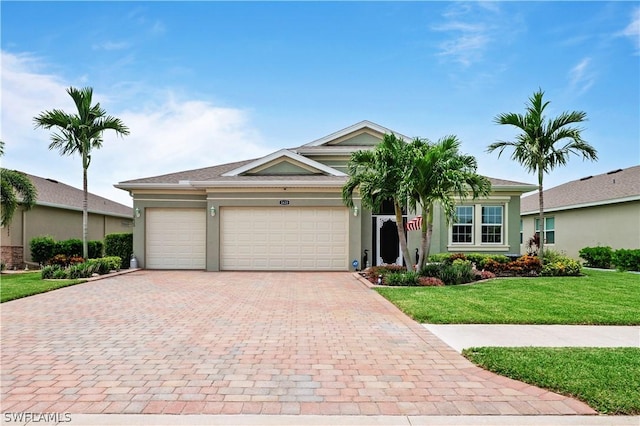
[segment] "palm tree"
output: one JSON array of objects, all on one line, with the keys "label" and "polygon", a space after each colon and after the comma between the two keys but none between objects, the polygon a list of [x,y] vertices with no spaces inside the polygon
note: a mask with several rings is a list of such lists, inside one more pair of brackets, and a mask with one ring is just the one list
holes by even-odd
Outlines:
[{"label": "palm tree", "polygon": [[400,195],[400,183],[408,165],[407,144],[394,134],[385,134],[382,142],[372,150],[363,150],[352,153],[348,166],[349,179],[342,189],[342,197],[345,204],[349,207],[353,207],[353,195],[355,190],[359,192],[363,206],[375,212],[380,210],[384,201],[389,200],[393,201],[397,230],[402,252],[406,265],[413,265],[409,254],[403,222],[403,208],[406,204],[406,199]]},{"label": "palm tree", "polygon": [[[17,208],[18,204],[22,204],[27,210],[33,207],[37,199],[37,190],[26,175],[17,171],[0,168],[0,203],[1,209],[0,220],[0,224],[4,226],[10,223]],[[4,155],[4,142],[0,140],[0,156]],[[20,196],[21,200],[19,200],[18,195]]]},{"label": "palm tree", "polygon": [[410,145],[412,167],[408,168],[402,180],[402,193],[407,197],[410,209],[416,211],[420,207],[422,217],[421,240],[417,269],[420,270],[428,259],[433,228],[433,220],[434,208],[436,204],[441,205],[446,221],[450,222],[455,216],[456,196],[460,199],[467,199],[470,195],[473,199],[490,194],[491,185],[488,179],[477,174],[477,162],[474,156],[459,153],[460,141],[454,136],[447,136],[434,143],[418,138],[414,139]]},{"label": "palm tree", "polygon": [[525,114],[507,113],[500,114],[493,119],[497,124],[514,126],[522,132],[516,136],[515,141],[500,141],[490,144],[487,151],[492,152],[498,149],[498,157],[502,154],[506,147],[514,147],[511,159],[517,161],[531,173],[537,173],[538,180],[540,244],[539,251],[542,262],[545,231],[544,214],[543,181],[544,175],[560,165],[566,165],[570,154],[582,155],[583,159],[597,160],[597,150],[583,140],[581,136],[582,128],[571,125],[586,121],[586,113],[582,111],[563,112],[559,116],[546,120],[544,113],[545,108],[549,105],[549,101],[543,101],[544,92],[540,89],[529,99]]},{"label": "palm tree", "polygon": [[105,110],[101,108],[100,103],[91,106],[93,89],[89,87],[78,89],[71,87],[66,92],[72,97],[77,109],[77,114],[70,114],[58,109],[43,112],[33,119],[37,128],[41,127],[45,129],[56,128],[60,133],[52,133],[49,149],[58,149],[61,155],[72,155],[79,152],[82,158],[84,199],[83,200],[83,257],[88,257],[88,190],[87,171],[90,164],[92,149],[100,149],[103,142],[102,135],[105,130],[114,130],[118,136],[129,134],[129,130],[120,119],[107,115]]}]

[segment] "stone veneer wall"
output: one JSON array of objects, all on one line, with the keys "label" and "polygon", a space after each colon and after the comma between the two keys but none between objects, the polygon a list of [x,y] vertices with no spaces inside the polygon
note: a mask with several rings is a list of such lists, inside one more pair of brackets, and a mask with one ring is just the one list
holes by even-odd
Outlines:
[{"label": "stone veneer wall", "polygon": [[23,258],[23,246],[2,246],[0,249],[0,258],[5,264],[8,270],[16,268],[21,269],[23,266],[24,259]]}]

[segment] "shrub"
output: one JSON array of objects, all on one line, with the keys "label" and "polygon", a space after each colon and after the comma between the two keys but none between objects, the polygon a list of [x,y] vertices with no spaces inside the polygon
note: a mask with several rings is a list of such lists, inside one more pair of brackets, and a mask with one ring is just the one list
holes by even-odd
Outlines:
[{"label": "shrub", "polygon": [[439,278],[447,285],[454,285],[468,283],[474,281],[474,276],[471,264],[472,262],[458,259],[451,264],[443,264]]},{"label": "shrub", "polygon": [[4,261],[0,261],[0,271],[4,271],[6,268],[6,263]]},{"label": "shrub", "polygon": [[115,233],[113,234],[109,234],[105,236],[104,247],[105,256],[118,256],[121,260],[121,267],[127,269],[130,265],[130,260],[133,253],[133,233]]},{"label": "shrub", "polygon": [[107,274],[112,270],[120,270],[121,266],[121,261],[120,257],[116,256],[112,256],[110,257],[106,257],[94,259],[90,259],[86,262],[92,269],[92,273],[97,273],[101,275]]},{"label": "shrub", "polygon": [[488,258],[479,265],[483,270],[485,270],[497,274],[501,272],[506,269],[506,264],[501,263],[493,259],[489,258]]},{"label": "shrub", "polygon": [[55,255],[54,254],[55,240],[50,236],[40,236],[38,237],[34,237],[30,242],[30,247],[32,260],[40,264],[44,264]]},{"label": "shrub", "polygon": [[419,284],[419,276],[417,272],[411,271],[406,272],[391,272],[385,275],[384,276],[384,284],[392,286],[415,286]]},{"label": "shrub", "polygon": [[443,286],[445,285],[443,281],[438,278],[429,276],[421,276],[419,277],[418,278],[418,284],[421,286]]},{"label": "shrub", "polygon": [[68,271],[62,268],[61,268],[54,270],[52,279],[68,279]]},{"label": "shrub", "polygon": [[485,270],[480,270],[474,269],[473,271],[475,280],[484,280],[494,278],[496,277],[496,274],[492,272]]},{"label": "shrub", "polygon": [[502,271],[512,275],[535,276],[539,274],[542,268],[542,266],[539,258],[535,256],[528,255],[524,255],[514,261],[508,263]]},{"label": "shrub", "polygon": [[579,256],[586,261],[586,266],[597,268],[602,268],[607,269],[611,268],[612,261],[613,257],[613,251],[611,247],[607,246],[599,246],[595,247],[588,247],[582,248],[579,252]]},{"label": "shrub", "polygon": [[434,263],[443,263],[447,261],[451,255],[450,253],[437,253],[429,256],[428,261]]},{"label": "shrub", "polygon": [[62,268],[58,265],[47,265],[41,269],[41,278],[44,279],[52,279],[54,276],[54,272]]},{"label": "shrub", "polygon": [[566,257],[562,257],[544,264],[544,266],[541,272],[541,275],[546,276],[577,276],[581,275],[581,266],[579,262],[575,260]]},{"label": "shrub", "polygon": [[442,263],[428,263],[424,265],[424,267],[419,271],[419,275],[423,277],[433,277],[437,278],[440,277],[440,272],[442,268]]},{"label": "shrub", "polygon": [[613,254],[612,261],[618,270],[625,271],[640,271],[640,249],[617,249]]},{"label": "shrub", "polygon": [[67,266],[68,262],[67,256],[63,254],[57,254],[50,259],[49,259],[48,263],[52,265],[57,265],[61,267],[63,267]]},{"label": "shrub", "polygon": [[91,240],[93,241],[88,241],[88,257],[91,258],[98,258],[103,257],[104,246],[102,241],[98,240]]},{"label": "shrub", "polygon": [[54,248],[54,255],[62,254],[68,257],[81,256],[83,253],[82,240],[78,239],[70,239],[66,240],[57,242]]}]

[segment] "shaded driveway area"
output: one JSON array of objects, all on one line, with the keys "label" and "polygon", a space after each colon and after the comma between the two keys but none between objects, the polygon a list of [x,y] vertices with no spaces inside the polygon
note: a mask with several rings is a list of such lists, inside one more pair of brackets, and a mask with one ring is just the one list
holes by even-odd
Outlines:
[{"label": "shaded driveway area", "polygon": [[2,382],[2,412],[220,414],[454,415],[547,414],[596,414],[581,402],[484,371],[474,366],[349,273],[211,273],[195,271],[140,271],[1,304]]}]

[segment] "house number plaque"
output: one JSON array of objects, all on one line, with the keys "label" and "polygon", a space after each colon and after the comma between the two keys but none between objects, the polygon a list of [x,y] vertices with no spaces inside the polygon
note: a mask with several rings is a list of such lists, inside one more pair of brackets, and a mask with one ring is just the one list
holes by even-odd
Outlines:
[{"label": "house number plaque", "polygon": [[279,203],[280,205],[285,206],[289,205],[290,203],[290,201],[288,200],[280,200]]}]

